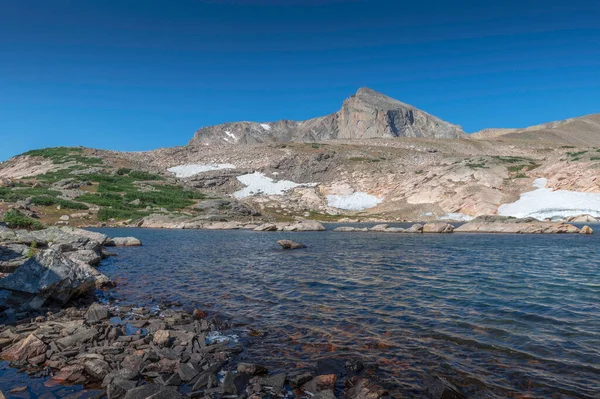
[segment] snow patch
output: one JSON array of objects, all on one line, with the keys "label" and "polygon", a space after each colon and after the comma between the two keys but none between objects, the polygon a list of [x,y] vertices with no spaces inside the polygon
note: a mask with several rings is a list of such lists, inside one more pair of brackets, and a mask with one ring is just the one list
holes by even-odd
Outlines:
[{"label": "snow patch", "polygon": [[360,211],[374,207],[384,200],[375,196],[362,192],[355,192],[351,194],[339,195],[328,195],[327,197],[328,205],[339,209]]},{"label": "snow patch", "polygon": [[539,178],[534,181],[533,186],[537,188],[536,190],[522,194],[519,200],[513,203],[501,205],[498,209],[498,214],[504,216],[511,216],[520,218],[531,217],[541,220],[548,218],[564,218],[584,214],[588,214],[596,217],[600,217],[600,193],[592,193],[578,192],[566,190],[558,190],[554,191],[546,187],[547,179],[543,178]]},{"label": "snow patch", "polygon": [[217,170],[226,169],[235,169],[235,165],[231,164],[210,164],[206,165],[202,164],[189,164],[187,165],[181,165],[167,169],[168,171],[173,173],[176,177],[183,178],[193,176],[200,173]]},{"label": "snow patch", "polygon": [[[229,131],[225,131],[225,134],[237,142],[238,140],[238,138],[234,135],[236,134],[234,134]],[[229,141],[228,139],[227,141]]]},{"label": "snow patch", "polygon": [[255,171],[255,173],[238,176],[236,179],[246,186],[245,188],[234,193],[235,198],[243,198],[254,195],[282,195],[283,193],[296,187],[307,186],[315,186],[315,183],[299,184],[291,181],[283,180],[277,181],[268,177],[261,173]]},{"label": "snow patch", "polygon": [[269,131],[271,130],[271,126],[267,124],[260,124],[261,127],[266,130]]},{"label": "snow patch", "polygon": [[474,217],[473,216],[461,213],[448,213],[438,218],[438,220],[442,220],[463,221],[470,221],[474,219]]}]

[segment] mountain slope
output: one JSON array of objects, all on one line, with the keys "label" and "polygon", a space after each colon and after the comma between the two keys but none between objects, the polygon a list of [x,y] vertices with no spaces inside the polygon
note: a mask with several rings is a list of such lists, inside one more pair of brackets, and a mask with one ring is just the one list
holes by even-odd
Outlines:
[{"label": "mountain slope", "polygon": [[523,129],[486,129],[471,135],[472,138],[479,139],[527,140],[548,142],[554,144],[581,146],[600,146],[600,114],[592,114],[581,117],[552,122]]},{"label": "mountain slope", "polygon": [[298,122],[286,120],[267,123],[245,122],[237,122],[201,128],[195,134],[189,145],[240,144],[253,144],[283,142],[311,142],[338,139],[386,138],[401,137],[448,138],[466,137],[460,126],[454,125],[409,105],[367,88],[360,88],[357,93],[344,101],[341,108],[338,112],[325,116]]}]

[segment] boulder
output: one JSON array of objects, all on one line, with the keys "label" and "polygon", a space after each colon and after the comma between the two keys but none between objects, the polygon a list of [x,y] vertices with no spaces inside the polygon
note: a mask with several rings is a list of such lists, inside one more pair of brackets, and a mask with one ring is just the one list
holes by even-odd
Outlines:
[{"label": "boulder", "polygon": [[23,340],[15,344],[4,350],[1,354],[1,359],[12,361],[25,361],[45,354],[47,346],[43,341],[33,334],[30,334]]},{"label": "boulder", "polygon": [[370,228],[369,231],[380,232],[385,232],[389,227],[389,225],[387,224],[379,224]]},{"label": "boulder", "polygon": [[239,363],[238,366],[237,371],[242,374],[257,375],[267,374],[268,371],[266,367],[251,363]]},{"label": "boulder", "polygon": [[117,237],[110,239],[106,242],[105,246],[141,246],[142,244],[140,240],[134,237]]},{"label": "boulder", "polygon": [[579,232],[580,234],[584,234],[589,235],[594,233],[594,232],[592,228],[586,225],[587,226],[582,227]]},{"label": "boulder", "polygon": [[348,383],[349,388],[347,392],[347,399],[378,399],[389,395],[388,391],[380,386],[365,378],[353,377]]},{"label": "boulder", "polygon": [[107,308],[97,303],[93,303],[88,309],[85,315],[86,321],[91,324],[94,324],[109,318],[109,312]]},{"label": "boulder", "polygon": [[8,291],[9,295],[4,294],[0,300],[0,305],[10,306],[11,298],[22,304],[34,309],[41,308],[49,299],[61,305],[65,304],[72,298],[86,293],[98,284],[105,284],[111,280],[85,263],[72,260],[52,249],[41,251],[18,268],[15,272],[0,281],[0,290]]},{"label": "boulder", "polygon": [[341,226],[336,228],[332,231],[337,232],[366,232],[370,230],[367,228],[362,228],[346,226]]},{"label": "boulder", "polygon": [[337,374],[329,374],[327,375],[321,375],[317,376],[308,382],[301,386],[302,391],[306,392],[312,395],[315,395],[319,392],[325,391],[334,390],[337,380]]},{"label": "boulder", "polygon": [[283,249],[297,249],[306,248],[306,245],[292,241],[293,240],[279,240],[278,243]]},{"label": "boulder", "polygon": [[312,220],[303,220],[295,223],[289,224],[278,230],[285,231],[325,231],[326,229],[322,224],[316,221]]},{"label": "boulder", "polygon": [[77,260],[85,263],[91,266],[98,266],[102,260],[102,256],[95,251],[91,250],[79,250],[81,251],[66,252],[65,255],[72,260]]},{"label": "boulder", "polygon": [[423,231],[423,225],[419,224],[413,224],[411,227],[405,230],[406,233],[422,233]]},{"label": "boulder", "polygon": [[278,229],[277,225],[273,223],[265,223],[267,224],[263,224],[255,228],[254,231],[277,231]]},{"label": "boulder", "polygon": [[18,267],[27,261],[30,254],[30,247],[22,244],[9,244],[4,246],[0,246],[0,273],[11,273],[15,271]]},{"label": "boulder", "polygon": [[454,231],[454,227],[450,224],[443,222],[437,222],[435,223],[426,223],[423,227],[422,233],[451,233]]},{"label": "boulder", "polygon": [[234,230],[242,228],[243,225],[237,222],[217,222],[215,223],[209,224],[205,226],[205,229],[212,230]]},{"label": "boulder", "polygon": [[532,218],[520,219],[511,218],[495,219],[491,219],[497,221],[486,221],[486,219],[478,217],[472,221],[457,228],[453,231],[463,233],[501,233],[524,234],[568,234],[579,233],[580,229],[570,224],[553,222],[541,222]]},{"label": "boulder", "polygon": [[426,376],[424,379],[427,391],[427,397],[431,399],[466,399],[466,396],[459,391],[457,387],[452,384],[444,379],[440,377]]}]

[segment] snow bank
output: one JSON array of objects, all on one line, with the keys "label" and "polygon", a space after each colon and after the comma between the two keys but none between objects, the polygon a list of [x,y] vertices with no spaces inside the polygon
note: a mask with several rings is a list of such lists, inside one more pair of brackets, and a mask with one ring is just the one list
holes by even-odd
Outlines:
[{"label": "snow bank", "polygon": [[328,195],[327,197],[328,205],[339,209],[360,211],[374,207],[384,200],[363,192],[355,192],[351,194],[339,195]]},{"label": "snow bank", "polygon": [[438,220],[444,220],[463,221],[470,221],[474,219],[472,216],[466,214],[460,213],[448,213],[438,218]]},{"label": "snow bank", "polygon": [[235,169],[235,165],[231,164],[210,164],[206,165],[200,164],[190,164],[186,165],[182,165],[166,169],[170,172],[174,173],[176,177],[183,178],[189,177],[204,172],[225,169]]},{"label": "snow bank", "polygon": [[260,124],[261,127],[266,130],[269,131],[271,130],[271,126],[267,124]]},{"label": "snow bank", "polygon": [[235,198],[244,198],[250,196],[259,194],[266,195],[281,195],[285,192],[296,187],[305,186],[314,186],[314,183],[300,184],[291,181],[283,180],[275,181],[274,179],[270,178],[259,172],[255,172],[255,173],[238,176],[237,180],[248,187],[234,193]]},{"label": "snow bank", "polygon": [[542,220],[548,218],[558,217],[563,218],[584,214],[588,214],[596,217],[600,217],[600,193],[588,193],[563,190],[554,191],[545,187],[548,179],[540,178],[534,181],[533,186],[537,188],[536,190],[522,194],[519,200],[513,203],[501,205],[498,210],[498,214],[504,216],[512,216],[520,218],[527,217],[532,217]]}]

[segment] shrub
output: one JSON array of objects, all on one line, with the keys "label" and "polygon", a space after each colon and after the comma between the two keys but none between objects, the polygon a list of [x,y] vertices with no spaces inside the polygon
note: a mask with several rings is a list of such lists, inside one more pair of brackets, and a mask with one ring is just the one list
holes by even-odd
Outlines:
[{"label": "shrub", "polygon": [[86,210],[90,208],[87,205],[80,203],[52,197],[48,196],[39,196],[32,198],[32,203],[36,205],[42,206],[46,206],[59,205],[65,209],[82,210]]},{"label": "shrub", "polygon": [[121,209],[101,208],[98,213],[98,219],[102,221],[106,221],[110,219],[120,220],[137,219],[141,218],[149,214],[145,212],[141,212],[134,210]]},{"label": "shrub", "polygon": [[16,210],[10,210],[4,215],[3,220],[10,228],[21,228],[33,230],[38,230],[43,228],[43,225],[38,221],[28,217],[22,214]]}]

